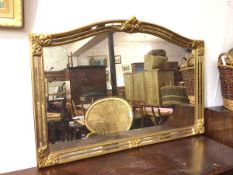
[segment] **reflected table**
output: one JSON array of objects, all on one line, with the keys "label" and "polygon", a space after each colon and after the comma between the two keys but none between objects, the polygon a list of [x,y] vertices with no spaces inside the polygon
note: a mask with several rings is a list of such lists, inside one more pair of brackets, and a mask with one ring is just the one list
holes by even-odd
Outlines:
[{"label": "reflected table", "polygon": [[61,119],[61,113],[58,113],[54,112],[56,113],[48,112],[47,113],[47,121],[60,121]]}]

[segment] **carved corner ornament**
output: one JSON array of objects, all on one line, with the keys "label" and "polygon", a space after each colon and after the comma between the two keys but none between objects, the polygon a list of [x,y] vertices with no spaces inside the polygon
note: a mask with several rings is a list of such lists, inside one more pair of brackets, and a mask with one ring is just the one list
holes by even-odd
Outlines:
[{"label": "carved corner ornament", "polygon": [[58,155],[56,154],[52,154],[50,153],[49,155],[49,150],[47,146],[45,146],[43,147],[38,149],[38,158],[39,158],[38,162],[38,166],[41,167],[46,167],[54,165],[59,164],[59,162]]},{"label": "carved corner ornament", "polygon": [[134,148],[142,146],[142,141],[139,137],[138,139],[134,139],[130,141],[130,144],[132,148]]},{"label": "carved corner ornament", "polygon": [[196,40],[198,41],[193,41],[192,43],[192,47],[193,49],[197,49],[197,52],[198,56],[204,56],[204,41],[202,41]]},{"label": "carved corner ornament", "polygon": [[194,130],[195,134],[200,134],[204,133],[204,119],[198,119],[197,124],[195,127],[195,132]]},{"label": "carved corner ornament", "polygon": [[138,32],[142,31],[142,27],[140,22],[135,18],[137,17],[133,17],[131,18],[124,23],[121,28],[122,31],[130,33]]},{"label": "carved corner ornament", "polygon": [[32,47],[32,52],[33,56],[40,56],[42,53],[42,47],[44,46],[48,46],[52,43],[52,39],[51,35],[40,35],[30,34],[30,39]]}]

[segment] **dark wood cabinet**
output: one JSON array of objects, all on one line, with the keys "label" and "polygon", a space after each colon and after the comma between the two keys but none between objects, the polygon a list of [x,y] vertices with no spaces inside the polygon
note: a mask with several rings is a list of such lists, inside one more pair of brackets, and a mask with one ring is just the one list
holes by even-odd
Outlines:
[{"label": "dark wood cabinet", "polygon": [[205,109],[205,135],[212,139],[224,144],[233,148],[233,111],[231,111],[227,109],[222,106],[218,106],[216,107],[210,107]]},{"label": "dark wood cabinet", "polygon": [[64,81],[65,79],[65,71],[45,71],[45,78],[46,78],[48,82],[57,81]]},{"label": "dark wood cabinet", "polygon": [[75,67],[71,67],[65,72],[66,88],[66,96],[68,101],[73,100],[75,104],[80,104],[80,96],[85,95],[93,95],[93,97],[98,96],[105,96],[107,95],[106,74],[105,66],[79,66]]}]

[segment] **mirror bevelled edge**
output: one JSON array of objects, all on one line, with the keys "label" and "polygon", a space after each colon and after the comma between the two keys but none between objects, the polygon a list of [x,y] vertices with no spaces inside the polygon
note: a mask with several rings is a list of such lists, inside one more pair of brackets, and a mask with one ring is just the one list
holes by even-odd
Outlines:
[{"label": "mirror bevelled edge", "polygon": [[[68,32],[56,34],[30,34],[31,50],[31,61],[34,110],[34,118],[36,131],[37,151],[37,157],[38,167],[40,168],[82,159],[119,151],[138,147],[151,144],[185,137],[204,133],[204,90],[203,79],[204,41],[198,40],[193,40],[186,38],[167,29],[157,25],[145,22],[140,22],[133,16],[130,20],[113,20],[96,23]],[[50,153],[49,148],[46,119],[46,107],[45,86],[43,66],[44,66],[43,59],[43,47],[54,46],[71,43],[72,42],[81,40],[94,35],[108,32],[147,33],[161,38],[179,46],[185,48],[191,48],[195,54],[195,121],[193,126],[191,126],[164,131],[151,133],[147,133],[142,135],[135,135],[131,137],[105,141],[100,143],[67,149],[62,150]]]}]

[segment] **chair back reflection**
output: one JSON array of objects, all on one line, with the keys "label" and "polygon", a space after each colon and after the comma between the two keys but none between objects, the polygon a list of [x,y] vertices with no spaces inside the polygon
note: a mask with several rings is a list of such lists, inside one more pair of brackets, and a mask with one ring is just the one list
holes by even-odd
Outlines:
[{"label": "chair back reflection", "polygon": [[133,116],[131,107],[127,101],[121,98],[115,97],[108,97],[106,98],[100,99],[94,102],[88,109],[85,116],[85,124],[88,129],[93,133],[103,135],[107,134],[116,133],[129,130],[131,127],[133,119]]},{"label": "chair back reflection", "polygon": [[144,117],[146,114],[145,108],[144,105],[145,107],[145,102],[143,101],[131,101],[129,102],[132,107],[133,113],[134,124],[134,128],[136,128],[136,120],[140,119],[141,123],[141,127],[145,126],[144,125]]}]

